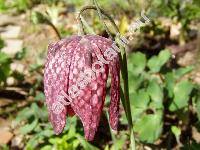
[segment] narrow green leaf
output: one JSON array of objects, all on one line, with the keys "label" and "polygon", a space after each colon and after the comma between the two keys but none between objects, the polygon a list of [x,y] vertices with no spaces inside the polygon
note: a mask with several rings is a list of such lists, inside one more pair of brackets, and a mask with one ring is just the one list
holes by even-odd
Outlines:
[{"label": "narrow green leaf", "polygon": [[77,134],[76,135],[76,136],[79,140],[81,144],[84,148],[84,149],[89,150],[99,150],[99,149],[86,141],[81,135]]},{"label": "narrow green leaf", "polygon": [[29,119],[31,117],[34,115],[34,111],[32,110],[28,107],[25,108],[19,112],[16,119],[15,120],[16,123],[18,124],[20,121]]},{"label": "narrow green leaf", "polygon": [[28,124],[20,128],[20,132],[23,134],[25,134],[29,133],[35,128],[38,123],[38,119],[36,119],[30,124]]}]

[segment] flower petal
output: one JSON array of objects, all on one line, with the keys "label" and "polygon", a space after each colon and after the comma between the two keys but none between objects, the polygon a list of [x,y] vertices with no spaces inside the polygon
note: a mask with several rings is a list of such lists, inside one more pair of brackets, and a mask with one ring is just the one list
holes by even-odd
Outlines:
[{"label": "flower petal", "polygon": [[[46,65],[45,64],[44,79],[44,85],[46,100],[49,112],[49,117],[54,129],[57,134],[61,133],[65,125],[65,120],[66,114],[72,115],[75,113],[79,116],[83,124],[85,133],[85,138],[88,140],[93,140],[95,133],[96,133],[104,103],[106,94],[106,82],[108,77],[109,67],[111,74],[111,101],[109,110],[110,114],[110,124],[113,129],[117,129],[118,120],[119,114],[119,69],[119,58],[117,57],[113,60],[106,59],[105,52],[107,49],[111,47],[112,41],[108,39],[104,38],[100,36],[91,35],[81,36],[72,36],[71,38],[63,39],[56,43],[50,45],[49,47]],[[63,91],[68,94],[71,98],[71,104],[63,107],[63,103],[67,101],[60,101],[58,98]],[[56,107],[60,113],[54,112]],[[54,105],[56,104],[60,104],[62,105]],[[113,58],[114,54],[111,58]]]},{"label": "flower petal", "polygon": [[[106,92],[106,82],[108,74],[108,66],[104,64],[103,65],[104,72],[96,74],[95,78],[92,79],[92,73],[94,73],[92,70],[92,65],[99,60],[96,57],[94,52],[91,48],[90,43],[90,41],[87,41],[87,36],[84,36],[79,43],[78,46],[79,47],[76,52],[74,60],[73,71],[70,75],[70,80],[71,78],[74,80],[69,82],[69,87],[75,85],[80,89],[78,94],[76,98],[74,98],[71,105],[76,114],[79,116],[83,124],[85,133],[85,138],[88,140],[93,140],[95,134],[99,123],[102,110],[105,98]],[[89,80],[85,75],[84,78],[80,78],[81,73],[85,74],[86,70],[90,71],[91,75]]]},{"label": "flower petal", "polygon": [[110,64],[111,80],[111,99],[109,108],[110,124],[111,128],[115,130],[117,130],[119,118],[119,112],[120,96],[120,69],[119,58],[115,58],[117,59],[115,60]]},{"label": "flower petal", "polygon": [[[112,129],[117,130],[119,118],[119,113],[120,95],[120,66],[119,55],[117,51],[112,47],[112,43],[113,44],[111,40],[97,36],[99,37],[95,39],[97,40],[95,41],[94,42],[98,45],[95,45],[99,48],[94,51],[101,51],[103,59],[102,60],[109,62],[109,67],[111,75],[111,93],[110,91],[111,99],[109,109],[109,111],[110,125]],[[109,53],[106,52],[110,51],[109,52]],[[100,40],[101,39],[103,40]]]},{"label": "flower petal", "polygon": [[64,91],[66,92],[68,88],[68,81],[69,71],[70,73],[69,67],[71,63],[71,57],[73,54],[73,49],[68,48],[68,47],[72,47],[76,45],[77,39],[73,37],[69,39],[64,39],[56,43],[50,44],[48,48],[48,52],[47,59],[45,66],[44,75],[44,90],[46,98],[46,103],[48,108],[49,114],[49,119],[51,122],[56,133],[57,134],[61,133],[65,125],[66,121],[66,113],[68,112],[67,107],[63,103],[58,101],[58,97],[63,95],[60,95],[61,92]]}]

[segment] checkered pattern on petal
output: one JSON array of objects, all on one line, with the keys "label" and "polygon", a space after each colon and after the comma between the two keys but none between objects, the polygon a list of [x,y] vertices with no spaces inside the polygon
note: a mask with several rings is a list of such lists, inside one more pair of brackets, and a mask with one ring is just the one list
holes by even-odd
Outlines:
[{"label": "checkered pattern on petal", "polygon": [[[80,118],[82,122],[84,127],[85,137],[88,140],[93,140],[99,124],[100,118],[104,103],[106,94],[106,82],[108,77],[109,69],[111,73],[111,99],[109,111],[110,113],[110,124],[113,129],[117,129],[118,120],[119,114],[119,70],[119,58],[110,61],[104,56],[104,52],[112,46],[112,41],[103,37],[94,35],[88,35],[84,36],[73,36],[69,38],[64,39],[57,42],[49,45],[48,50],[47,60],[45,65],[44,78],[44,89],[46,98],[46,102],[48,107],[49,113],[49,117],[54,129],[57,134],[61,133],[65,125],[65,119],[67,114],[77,114]],[[61,92],[62,91],[70,95],[70,88],[74,86],[78,87],[79,91],[78,95],[72,99],[72,101],[69,106],[65,106],[61,113],[57,114],[53,112],[52,107],[53,104],[58,101],[57,99]],[[83,87],[84,83],[82,78],[80,78],[81,74],[88,70],[92,71],[93,65],[97,62],[103,60],[109,63],[103,63],[102,68],[104,72],[95,73],[94,78]]]}]

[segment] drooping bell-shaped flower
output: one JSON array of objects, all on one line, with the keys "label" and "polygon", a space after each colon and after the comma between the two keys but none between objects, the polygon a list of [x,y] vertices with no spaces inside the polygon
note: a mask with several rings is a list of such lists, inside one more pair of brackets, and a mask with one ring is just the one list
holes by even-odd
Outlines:
[{"label": "drooping bell-shaped flower", "polygon": [[55,133],[57,134],[61,133],[65,126],[66,122],[66,114],[71,115],[75,114],[78,115],[82,122],[84,127],[85,137],[88,141],[93,139],[97,130],[106,95],[106,84],[109,72],[111,75],[111,91],[110,93],[111,97],[109,109],[109,116],[111,128],[116,130],[118,125],[119,113],[120,87],[120,72],[119,55],[112,41],[103,37],[95,35],[85,35],[83,36],[72,36],[72,37],[63,39],[55,43],[50,44],[48,48],[47,60],[45,65],[44,76],[44,90],[46,98],[46,102],[49,113],[49,118],[53,126]]}]

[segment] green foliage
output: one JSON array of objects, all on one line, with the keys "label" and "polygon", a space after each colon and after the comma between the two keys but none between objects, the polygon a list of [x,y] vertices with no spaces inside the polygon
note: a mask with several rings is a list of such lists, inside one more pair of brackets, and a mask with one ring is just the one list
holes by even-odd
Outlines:
[{"label": "green foliage", "polygon": [[0,38],[0,51],[5,45],[4,41]]},{"label": "green foliage", "polygon": [[162,109],[163,107],[163,97],[164,97],[163,93],[163,89],[160,84],[159,84],[157,80],[151,80],[153,81],[149,81],[149,84],[147,88],[147,92],[151,99],[151,101],[150,106],[155,108],[158,109]]},{"label": "green foliage", "polygon": [[128,64],[129,72],[130,70],[132,74],[137,75],[141,73],[142,73],[145,68],[146,64],[146,59],[145,55],[140,52],[139,52],[134,55],[130,55],[129,58],[131,60],[131,64],[129,66]]},{"label": "green foliage", "polygon": [[200,4],[198,0],[192,0],[188,1],[184,0],[185,1],[179,0],[172,0],[168,1],[162,0],[154,0],[150,2],[149,12],[152,17],[156,19],[158,16],[162,16],[169,17],[173,19],[177,19],[182,25],[183,29],[187,29],[189,24],[192,20],[198,20],[200,15]]},{"label": "green foliage", "polygon": [[[0,0],[0,12],[3,12],[7,10],[8,8],[8,7],[5,0]],[[0,45],[1,45],[1,44],[0,43]]]},{"label": "green foliage", "polygon": [[44,101],[45,100],[45,96],[44,93],[41,92],[37,94],[34,99],[36,101]]},{"label": "green foliage", "polygon": [[[119,150],[123,149],[124,144],[125,145],[127,138],[126,132],[120,132],[119,135],[119,137],[115,137],[117,138],[113,139],[113,143],[111,147],[110,146],[110,150]],[[111,132],[113,132],[112,130]]]},{"label": "green foliage", "polygon": [[191,82],[187,81],[183,81],[185,80],[178,82],[173,89],[174,97],[172,102],[169,107],[169,108],[171,111],[175,111],[179,109],[187,106],[188,105],[189,97],[190,94],[193,88],[193,86]]},{"label": "green foliage", "polygon": [[199,92],[196,96],[196,106],[197,116],[200,121],[200,94]]},{"label": "green foliage", "polygon": [[112,10],[117,10],[115,9],[120,10],[127,10],[129,7],[129,3],[125,0],[126,1],[122,0],[115,0],[111,1],[107,0],[103,0],[99,1],[100,5],[105,8],[109,8],[113,7],[116,8]]},{"label": "green foliage", "polygon": [[34,4],[40,3],[43,1],[41,0],[16,0],[12,1],[8,0],[0,0],[0,12],[7,12],[12,9],[12,10],[14,9],[18,11],[16,12],[23,12],[31,8]]},{"label": "green foliage", "polygon": [[[179,121],[184,123],[191,100],[198,118],[200,121],[200,96],[196,94],[198,88],[189,80],[183,80],[182,77],[193,70],[193,67],[189,66],[188,67],[172,69],[170,65],[170,61],[171,53],[167,50],[163,50],[156,56],[149,58],[144,54],[140,52],[130,53],[128,66],[129,76],[130,98],[132,118],[134,126],[133,128],[137,140],[148,143],[153,143],[161,136],[164,124],[164,110],[173,114]],[[76,118],[67,118],[67,125],[64,130],[63,134],[56,137],[48,120],[48,116],[46,106],[42,106],[45,98],[42,92],[37,93],[36,88],[41,87],[42,81],[41,72],[36,78],[35,84],[30,89],[29,94],[34,96],[35,101],[18,113],[16,120],[16,123],[22,125],[19,130],[26,138],[24,139],[26,144],[25,149],[30,150],[36,149],[47,150],[53,149],[66,150],[81,149],[92,150],[98,149],[84,140],[82,126],[80,127]],[[164,16],[179,22],[182,24],[182,29],[187,29],[191,21],[199,19],[200,13],[200,0],[183,1],[181,0],[172,0],[168,1],[164,0],[153,0],[148,2],[149,10],[145,8],[152,20],[160,16]],[[60,1],[56,0],[18,0],[12,1],[4,0],[0,0],[0,12],[4,12],[8,10],[18,10],[19,12],[29,10],[36,3],[52,5],[53,7],[47,9],[48,15],[33,11],[31,13],[31,21],[37,25],[40,23],[45,24],[58,23],[60,6],[64,5],[71,9],[75,9],[86,4],[87,2],[83,0],[64,0]],[[107,0],[102,0],[98,3],[108,11],[112,12],[112,14],[122,10],[131,16],[133,12],[128,12],[130,7],[127,1],[121,0],[115,0],[111,1]],[[7,77],[16,75],[11,72],[10,67],[12,59],[4,53],[0,51],[0,85],[4,85]],[[116,136],[112,133],[112,142],[108,142],[104,150],[109,150],[124,149],[124,145],[127,143],[128,135],[127,131],[120,131]],[[158,20],[158,22],[153,22],[154,35],[163,35],[166,31]],[[177,142],[181,136],[181,128],[176,124],[171,124],[171,131],[176,138]],[[94,17],[93,24],[95,31],[99,31],[100,35],[104,31],[98,17]],[[44,66],[40,64],[32,64],[29,69],[30,73],[33,74],[40,72]],[[17,53],[13,59],[22,60],[26,53],[25,47],[21,52]],[[73,31],[69,30],[66,31],[65,27],[59,27],[63,37],[71,35]],[[191,143],[191,146],[188,142],[183,149],[198,149],[199,145],[195,143]],[[122,111],[121,124],[120,125],[125,126],[128,124]],[[0,49],[3,49],[5,43],[0,39]],[[8,149],[10,148],[4,145],[0,149]]]},{"label": "green foliage", "polygon": [[60,1],[61,0],[37,0],[41,2],[39,3],[46,3],[44,4],[54,5]]},{"label": "green foliage", "polygon": [[25,121],[25,125],[21,127],[20,128],[20,132],[25,135],[32,135],[32,136],[27,142],[26,149],[34,149],[34,147],[35,147],[46,138],[54,134],[49,123],[48,122],[48,116],[46,108],[46,106],[42,106],[41,109],[36,103],[32,103],[30,107],[26,107],[18,113],[16,120],[15,118],[15,123],[18,124],[20,124],[20,122]]},{"label": "green foliage", "polygon": [[85,2],[84,0],[74,0],[76,1],[72,0],[64,0],[69,4],[71,4],[77,6],[83,6]]},{"label": "green foliage", "polygon": [[73,118],[67,119],[67,126],[65,128],[64,134],[63,134],[60,136],[54,137],[56,136],[50,136],[48,140],[49,143],[41,148],[41,150],[59,149],[60,150],[68,150],[73,149],[71,150],[77,149],[80,145],[81,143],[86,144],[82,146],[85,147],[86,146],[90,147],[91,145],[85,141],[83,137],[76,132],[76,127],[77,121],[75,117]]},{"label": "green foliage", "polygon": [[170,52],[168,50],[164,50],[160,52],[158,56],[154,56],[150,59],[148,61],[147,65],[151,71],[151,72],[155,73],[160,71],[161,67],[168,61],[171,56]]},{"label": "green foliage", "polygon": [[141,141],[145,141],[149,143],[153,143],[160,135],[162,131],[163,122],[162,121],[162,111],[158,111],[158,112],[155,113],[157,114],[150,114],[144,115],[136,122],[134,126],[134,130],[139,134],[139,137]]},{"label": "green foliage", "polygon": [[25,134],[29,133],[35,128],[38,123],[38,121],[36,118],[34,121],[29,124],[26,125],[20,128],[20,132],[23,134]]},{"label": "green foliage", "polygon": [[174,135],[175,135],[177,142],[179,142],[181,133],[181,129],[175,126],[171,126],[171,130]]},{"label": "green foliage", "polygon": [[151,9],[156,8],[158,8],[153,11],[157,11],[156,14],[160,16],[161,15],[171,17],[176,17],[188,15],[190,15],[186,17],[190,17],[187,19],[194,19],[198,16],[199,12],[199,8],[198,6],[200,5],[198,0],[185,1],[179,0],[172,0],[168,1],[162,0],[154,0],[152,1],[151,2],[152,6]]},{"label": "green foliage", "polygon": [[[174,112],[184,109],[188,109],[189,101],[192,97],[191,95],[195,88],[194,84],[188,80],[181,80],[180,78],[191,71],[192,71],[193,67],[187,67],[183,68],[171,69],[166,64],[171,59],[171,53],[167,50],[163,50],[156,56],[151,57],[147,61],[146,55],[140,52],[133,53],[128,57],[129,77],[130,98],[132,118],[134,126],[134,130],[137,134],[138,138],[143,142],[152,143],[159,138],[162,132],[164,121],[163,123],[163,119],[164,109]],[[180,116],[177,114],[178,118]]]},{"label": "green foliage", "polygon": [[30,5],[30,1],[28,0],[16,0],[14,4],[14,5],[19,11],[23,11],[27,9],[27,7],[28,9]]},{"label": "green foliage", "polygon": [[9,150],[9,147],[5,144],[1,144],[0,147],[1,150]]},{"label": "green foliage", "polygon": [[21,60],[25,57],[27,50],[28,49],[24,48],[22,50],[16,53],[14,59],[17,60]]},{"label": "green foliage", "polygon": [[[8,56],[7,54],[1,51],[0,52],[0,85],[2,86],[6,84],[6,79],[10,76],[11,76],[18,80],[23,80],[24,78],[24,76],[18,72],[16,71],[11,71],[10,65],[12,65],[10,64],[16,60],[20,60],[23,59],[26,53],[26,49],[24,48],[23,47],[22,51],[19,52],[13,57]],[[4,41],[0,39],[0,51],[4,46]]]},{"label": "green foliage", "polygon": [[28,140],[25,142],[27,143],[25,147],[26,150],[32,150],[36,149],[40,147],[41,150],[48,150],[52,149],[67,150],[73,150],[81,148],[88,150],[98,150],[98,148],[97,148],[86,141],[82,135],[82,131],[77,131],[76,127],[77,125],[77,118],[75,117],[71,118],[67,118],[67,123],[65,128],[63,132],[64,133],[59,136],[55,136],[52,127],[49,122],[48,119],[48,115],[46,106],[42,105],[42,107],[40,107],[40,103],[42,102],[43,103],[45,98],[43,93],[38,93],[35,98],[36,104],[35,102],[30,105],[30,107],[26,107],[18,113],[17,117],[15,120],[16,125],[17,124],[21,124],[19,123],[24,122],[26,123],[21,127],[20,128],[20,132],[25,135],[29,136]]},{"label": "green foliage", "polygon": [[3,52],[0,51],[0,85],[5,84],[5,82],[7,78],[11,73],[10,65],[12,61],[11,60],[11,59],[8,55]]},{"label": "green foliage", "polygon": [[196,141],[192,141],[190,144],[189,140],[186,144],[185,142],[185,146],[184,144],[183,148],[180,149],[182,150],[199,150],[200,148],[200,144],[195,142]]}]

